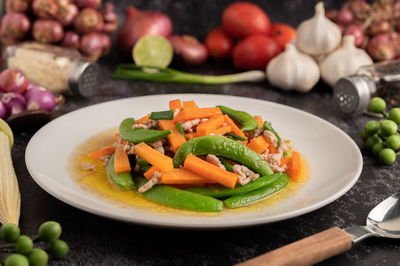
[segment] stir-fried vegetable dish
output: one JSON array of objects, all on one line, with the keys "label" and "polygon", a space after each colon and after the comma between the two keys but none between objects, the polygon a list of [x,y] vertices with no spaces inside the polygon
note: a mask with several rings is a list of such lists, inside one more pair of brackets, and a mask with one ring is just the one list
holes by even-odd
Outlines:
[{"label": "stir-fried vegetable dish", "polygon": [[169,102],[169,110],[151,113],[140,119],[126,118],[120,124],[113,143],[90,153],[91,158],[104,164],[109,183],[117,190],[133,190],[149,200],[169,207],[204,212],[217,212],[223,210],[224,206],[228,208],[235,208],[249,205],[269,197],[283,189],[290,182],[300,182],[304,180],[304,163],[299,153],[291,148],[291,142],[282,139],[269,121],[265,121],[259,116],[253,116],[245,111],[235,110],[225,106],[207,107],[198,107],[194,101],[183,101],[176,99]]}]

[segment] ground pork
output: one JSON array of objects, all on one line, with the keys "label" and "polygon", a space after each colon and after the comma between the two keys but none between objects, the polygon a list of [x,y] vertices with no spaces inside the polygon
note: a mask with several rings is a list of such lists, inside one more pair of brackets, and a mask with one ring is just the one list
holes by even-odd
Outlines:
[{"label": "ground pork", "polygon": [[155,171],[153,177],[146,183],[138,189],[138,192],[143,193],[147,191],[153,187],[154,185],[162,183],[161,182],[161,176],[162,176],[161,172],[157,171]]},{"label": "ground pork", "polygon": [[225,166],[223,165],[217,156],[210,154],[208,154],[206,158],[206,161],[214,165],[215,165],[224,170],[226,170]]},{"label": "ground pork", "polygon": [[260,177],[260,175],[253,172],[253,171],[246,167],[242,165],[235,165],[233,166],[233,170],[239,177],[239,184],[244,185],[251,181],[256,179]]}]

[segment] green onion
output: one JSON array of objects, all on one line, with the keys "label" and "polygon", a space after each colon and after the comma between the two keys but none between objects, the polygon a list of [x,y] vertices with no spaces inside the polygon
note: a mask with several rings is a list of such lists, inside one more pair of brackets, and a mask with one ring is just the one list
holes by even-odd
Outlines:
[{"label": "green onion", "polygon": [[231,164],[224,159],[223,158],[219,158],[221,162],[222,165],[224,165],[227,171],[234,172],[233,169],[233,168],[232,164]]},{"label": "green onion", "polygon": [[176,124],[177,128],[182,135],[184,135],[184,131],[183,130],[180,122],[179,122]]},{"label": "green onion", "polygon": [[115,79],[122,79],[145,80],[163,82],[189,83],[212,84],[219,84],[243,82],[259,82],[265,80],[265,72],[260,70],[256,70],[233,74],[229,75],[213,76],[193,74],[175,70],[170,68],[163,68],[148,66],[138,66],[134,64],[120,64],[112,76]]},{"label": "green onion", "polygon": [[168,111],[152,112],[149,118],[149,119],[154,120],[172,120],[174,116],[174,111],[172,110],[166,110]]},{"label": "green onion", "polygon": [[283,157],[287,157],[288,156],[288,152],[283,152]]},{"label": "green onion", "polygon": [[280,137],[272,127],[270,122],[265,121],[263,126],[265,130],[267,130],[273,133],[274,133],[277,138],[278,142],[277,140],[277,144],[276,148],[278,148],[279,147],[281,142],[281,138]]},{"label": "green onion", "polygon": [[227,135],[234,140],[247,141],[247,139],[233,133],[229,132],[227,132]]}]

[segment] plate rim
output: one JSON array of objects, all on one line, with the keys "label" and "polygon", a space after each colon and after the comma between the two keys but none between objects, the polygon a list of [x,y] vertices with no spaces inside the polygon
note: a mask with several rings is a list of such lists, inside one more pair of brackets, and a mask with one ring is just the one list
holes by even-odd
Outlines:
[{"label": "plate rim", "polygon": [[[349,190],[353,187],[360,177],[363,167],[363,160],[361,152],[354,140],[340,128],[328,121],[318,116],[303,110],[287,105],[266,100],[242,96],[214,94],[190,93],[182,93],[180,94],[162,94],[138,96],[111,100],[83,107],[64,114],[56,118],[45,125],[36,132],[29,141],[25,153],[25,163],[30,175],[36,183],[45,191],[57,199],[62,201],[67,204],[81,210],[103,217],[124,222],[158,227],[171,228],[194,229],[225,229],[252,226],[286,220],[292,218],[312,212],[329,204],[341,197]],[[199,97],[216,97],[233,98],[239,100],[245,100],[257,102],[263,104],[269,104],[300,113],[305,116],[313,118],[326,125],[335,128],[337,132],[341,134],[353,147],[357,152],[357,168],[353,176],[345,186],[329,197],[308,206],[286,213],[263,217],[254,217],[248,221],[237,221],[228,219],[222,224],[189,223],[189,224],[173,222],[174,221],[150,221],[141,217],[128,217],[119,214],[114,216],[107,211],[80,204],[64,195],[56,192],[48,186],[47,186],[38,178],[33,175],[33,170],[28,163],[28,157],[31,151],[32,142],[44,131],[54,123],[66,116],[71,115],[77,112],[84,112],[85,110],[120,101],[138,100],[147,98],[160,97],[180,98],[181,97]],[[62,186],[64,189],[74,191],[71,189],[54,182],[58,185]]]}]

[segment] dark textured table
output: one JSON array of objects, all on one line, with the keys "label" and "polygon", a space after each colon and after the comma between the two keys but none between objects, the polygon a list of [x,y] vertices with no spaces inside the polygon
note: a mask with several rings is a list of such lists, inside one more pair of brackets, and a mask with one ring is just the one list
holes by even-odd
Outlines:
[{"label": "dark textured table", "polygon": [[[398,162],[391,166],[382,166],[365,150],[358,133],[369,118],[362,116],[344,119],[335,110],[331,100],[332,96],[331,89],[321,82],[309,94],[288,93],[272,87],[267,83],[208,86],[184,84],[166,84],[146,82],[115,81],[109,78],[110,74],[121,59],[114,53],[100,60],[104,78],[95,96],[89,99],[80,99],[69,97],[58,115],[86,106],[110,100],[141,95],[190,92],[197,93],[225,94],[243,96],[276,102],[304,110],[325,119],[345,131],[361,148],[364,161],[364,168],[358,181],[346,194],[329,205],[307,214],[291,219],[275,223],[230,230],[213,230],[201,231],[160,229],[118,222],[90,214],[72,207],[54,198],[41,189],[33,180],[27,170],[24,158],[26,145],[37,129],[21,130],[16,132],[15,143],[12,154],[22,196],[21,216],[20,224],[25,234],[34,235],[39,224],[46,220],[58,220],[62,225],[64,230],[62,238],[69,243],[70,252],[66,258],[59,261],[51,261],[55,265],[231,265],[334,226],[345,227],[355,224],[364,224],[369,210],[382,200],[400,190],[399,176],[400,172]],[[171,15],[174,23],[174,32],[192,34],[202,39],[209,30],[220,23],[220,15],[223,9],[230,1],[220,1],[206,0],[199,1],[143,0],[120,0],[116,2],[118,11],[122,13],[124,7],[133,4],[140,8],[162,10]],[[321,263],[321,265],[400,265],[400,241],[378,238],[372,238],[359,243],[347,252]],[[312,16],[315,1],[301,0],[287,1],[266,1],[256,1],[269,13],[272,20],[286,22],[296,26],[302,19]],[[235,71],[229,64],[219,64],[209,63],[201,67],[183,68],[188,71],[209,74],[220,74]],[[326,1],[329,7],[338,7],[340,2]]]}]

